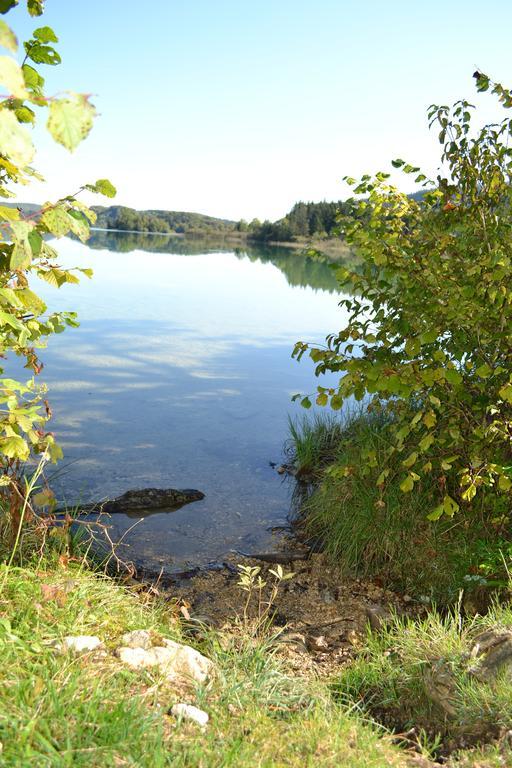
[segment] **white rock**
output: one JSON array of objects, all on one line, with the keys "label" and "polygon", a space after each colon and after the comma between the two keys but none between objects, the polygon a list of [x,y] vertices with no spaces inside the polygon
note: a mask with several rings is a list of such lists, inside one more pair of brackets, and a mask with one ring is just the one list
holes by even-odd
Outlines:
[{"label": "white rock", "polygon": [[175,655],[172,664],[175,673],[181,676],[191,678],[197,682],[204,682],[213,672],[214,666],[212,661],[190,646],[180,644],[168,639],[164,639],[164,644],[167,650],[171,651]]},{"label": "white rock", "polygon": [[148,649],[152,646],[151,637],[151,631],[144,629],[138,629],[124,634],[121,639],[121,643],[123,647]]},{"label": "white rock", "polygon": [[148,649],[124,647],[118,648],[117,653],[122,662],[133,668],[144,668],[158,666],[165,675],[171,679],[178,677],[190,679],[200,683],[204,682],[213,670],[213,663],[193,648],[168,640],[164,640],[165,646],[156,646]]},{"label": "white rock", "polygon": [[102,646],[102,641],[96,636],[79,635],[81,636],[66,636],[58,647],[61,651],[71,650],[77,653],[82,653],[95,650]]},{"label": "white rock", "polygon": [[184,703],[177,703],[172,706],[170,711],[173,716],[194,721],[203,728],[206,727],[209,720],[209,715],[202,710],[192,705]]}]

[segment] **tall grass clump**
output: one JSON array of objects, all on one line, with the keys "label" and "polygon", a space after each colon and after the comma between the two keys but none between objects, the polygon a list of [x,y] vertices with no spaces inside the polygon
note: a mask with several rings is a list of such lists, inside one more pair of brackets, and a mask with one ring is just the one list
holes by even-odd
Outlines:
[{"label": "tall grass clump", "polygon": [[[388,451],[392,438],[389,418],[384,414],[358,413],[343,420],[315,415],[311,420],[293,424],[287,450],[297,469],[297,477],[309,490],[303,495],[297,523],[315,542],[319,542],[329,558],[345,574],[376,577],[387,585],[410,592],[414,596],[441,602],[455,601],[461,588],[475,600],[485,598],[490,586],[499,586],[506,577],[506,563],[500,553],[508,547],[502,519],[495,520],[496,506],[487,503],[485,492],[467,515],[461,510],[457,516],[431,521],[426,517],[443,493],[437,482],[427,476],[417,483],[414,493],[404,494],[400,488],[403,473],[402,456],[398,454],[390,460]],[[390,469],[385,483],[378,482],[384,464]]]},{"label": "tall grass clump", "polygon": [[505,663],[497,672],[495,678],[487,681],[477,675],[481,660],[472,652],[477,638],[482,638],[484,633],[500,633],[512,630],[512,611],[509,606],[494,605],[486,616],[478,616],[469,621],[463,619],[458,606],[443,615],[433,610],[422,620],[398,620],[377,634],[369,633],[364,651],[356,661],[344,668],[335,685],[336,694],[347,704],[355,706],[387,727],[404,734],[412,728],[427,734],[431,743],[443,744],[451,750],[457,747],[488,742],[512,728],[512,680],[509,666]]}]

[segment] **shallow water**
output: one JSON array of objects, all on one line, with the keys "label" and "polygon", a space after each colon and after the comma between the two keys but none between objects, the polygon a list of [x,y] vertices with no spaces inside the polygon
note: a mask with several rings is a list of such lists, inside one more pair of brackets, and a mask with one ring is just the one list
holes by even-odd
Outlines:
[{"label": "shallow water", "polygon": [[92,266],[95,279],[58,290],[44,284],[40,291],[52,309],[77,309],[82,325],[53,338],[42,356],[46,366],[41,378],[48,384],[54,415],[52,427],[65,452],[65,459],[52,484],[58,496],[69,503],[115,497],[129,488],[156,487],[197,488],[206,494],[205,499],[171,513],[155,514],[137,521],[120,514],[109,519],[114,539],[129,531],[123,541],[123,556],[166,570],[220,559],[231,549],[254,551],[272,547],[271,527],[287,522],[290,488],[268,463],[281,461],[288,416],[303,416],[303,410],[289,399],[294,392],[313,392],[316,385],[312,364],[306,359],[299,364],[290,357],[295,340],[320,340],[343,323],[331,268],[284,249],[227,250],[221,246],[169,238],[140,243],[147,248],[154,242],[163,252],[141,250],[132,235],[95,234],[91,247],[67,240],[58,243],[63,265]]}]

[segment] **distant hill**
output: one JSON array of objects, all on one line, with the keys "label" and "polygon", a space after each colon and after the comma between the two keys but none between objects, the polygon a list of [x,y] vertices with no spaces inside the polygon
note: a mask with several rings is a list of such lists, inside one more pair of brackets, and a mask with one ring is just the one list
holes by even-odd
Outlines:
[{"label": "distant hill", "polygon": [[[92,206],[98,217],[95,225],[98,229],[167,234],[175,233],[199,236],[215,235],[231,235],[241,240],[252,240],[262,242],[303,242],[312,239],[319,240],[333,238],[335,234],[338,213],[349,213],[347,202],[340,200],[336,202],[297,202],[285,217],[273,222],[254,219],[249,223],[244,220],[236,221],[193,212],[173,211],[159,209],[137,210],[129,207],[116,205],[108,206]],[[28,203],[2,203],[6,205],[21,207],[26,215],[36,212],[40,206]],[[422,190],[409,195],[418,201],[425,194]]]},{"label": "distant hill", "polygon": [[98,217],[95,227],[106,229],[115,229],[129,231],[171,233],[196,233],[205,234],[209,232],[222,232],[235,231],[237,222],[192,212],[172,211],[152,209],[139,211],[125,206],[111,206],[107,207],[93,206],[93,210],[97,213]]}]

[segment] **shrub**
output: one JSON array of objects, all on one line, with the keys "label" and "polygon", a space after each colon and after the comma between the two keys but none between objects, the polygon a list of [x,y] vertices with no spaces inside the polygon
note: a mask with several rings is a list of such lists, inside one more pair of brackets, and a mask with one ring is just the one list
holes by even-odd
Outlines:
[{"label": "shrub", "polygon": [[[389,184],[386,172],[347,181],[360,197],[351,201],[353,215],[340,218],[341,231],[363,260],[363,268],[356,273],[342,267],[337,273],[341,286],[350,292],[341,303],[348,311],[349,321],[341,331],[328,336],[326,348],[298,342],[293,353],[298,359],[307,351],[316,364],[316,373],[338,372],[342,375],[336,387],[318,387],[316,403],[339,409],[349,397],[366,403],[370,412],[385,411],[391,415],[391,441],[382,458],[376,485],[385,487],[391,475],[391,461],[401,465],[400,492],[410,494],[425,478],[439,489],[434,507],[425,511],[431,520],[453,516],[461,509],[471,515],[476,494],[486,488],[497,503],[487,505],[490,516],[506,515],[512,488],[512,248],[512,149],[508,145],[512,131],[512,118],[472,131],[473,105],[461,100],[451,107],[432,105],[428,117],[440,130],[442,170],[436,180],[430,180],[418,168],[397,159],[392,165],[413,176],[425,193],[410,197]],[[480,73],[475,73],[478,91],[492,90],[505,110],[512,106],[512,94]],[[374,465],[376,456],[371,447],[362,458]]]}]

